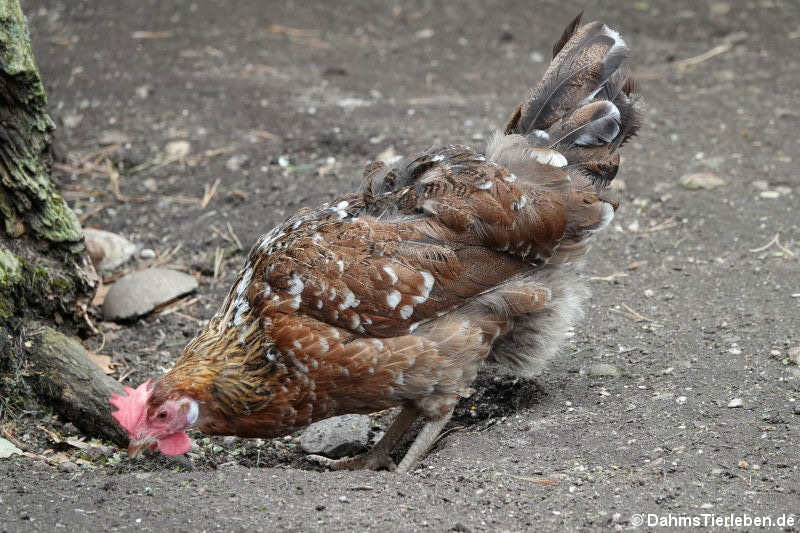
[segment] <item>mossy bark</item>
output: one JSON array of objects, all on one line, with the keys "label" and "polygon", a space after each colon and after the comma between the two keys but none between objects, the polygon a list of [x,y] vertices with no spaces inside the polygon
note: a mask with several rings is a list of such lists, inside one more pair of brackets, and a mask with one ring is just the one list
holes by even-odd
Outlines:
[{"label": "mossy bark", "polygon": [[85,248],[80,224],[50,179],[52,161],[51,140],[54,124],[47,112],[46,96],[33,55],[27,24],[18,0],[0,0],[0,397],[0,420],[18,404],[27,404],[34,396],[88,433],[123,442],[126,437],[110,416],[107,396],[120,388],[118,383],[104,375],[88,358],[78,342],[46,327],[55,324],[61,329],[75,332],[86,325],[86,308],[93,294],[97,277]]},{"label": "mossy bark", "polygon": [[27,24],[18,0],[0,0],[0,218],[0,326],[14,328],[29,320],[60,321],[78,325],[95,282],[95,274],[86,254],[80,224],[50,179],[50,170],[52,163],[51,140],[54,124],[47,112],[47,99],[33,55]]}]

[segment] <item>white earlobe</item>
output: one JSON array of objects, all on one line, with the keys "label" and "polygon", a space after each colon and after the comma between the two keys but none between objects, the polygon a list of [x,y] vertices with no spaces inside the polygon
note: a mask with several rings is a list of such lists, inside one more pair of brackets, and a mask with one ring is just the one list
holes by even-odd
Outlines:
[{"label": "white earlobe", "polygon": [[193,400],[189,400],[189,407],[188,411],[186,415],[188,424],[190,425],[194,424],[197,420],[199,415],[199,407],[197,402]]}]

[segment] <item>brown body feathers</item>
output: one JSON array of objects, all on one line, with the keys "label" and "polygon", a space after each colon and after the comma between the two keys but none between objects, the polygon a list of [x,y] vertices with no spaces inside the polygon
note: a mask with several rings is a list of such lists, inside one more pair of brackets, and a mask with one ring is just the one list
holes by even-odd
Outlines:
[{"label": "brown body feathers", "polygon": [[[186,395],[200,403],[199,428],[209,433],[259,437],[281,436],[320,419],[346,413],[367,413],[400,404],[409,419],[422,415],[437,433],[460,397],[468,396],[477,370],[487,358],[511,367],[521,375],[535,375],[557,350],[567,330],[577,321],[586,291],[577,271],[592,234],[608,225],[618,204],[605,188],[619,169],[619,149],[639,126],[632,92],[635,86],[620,67],[628,49],[619,34],[597,21],[580,27],[577,18],[554,47],[554,58],[543,78],[483,153],[461,146],[435,147],[392,166],[376,162],[365,169],[361,190],[312,209],[303,208],[257,242],[219,312],[185,350],[173,369],[155,383],[150,405]],[[425,437],[414,454],[423,453],[432,439]],[[417,457],[411,457],[402,467],[407,470]]]}]

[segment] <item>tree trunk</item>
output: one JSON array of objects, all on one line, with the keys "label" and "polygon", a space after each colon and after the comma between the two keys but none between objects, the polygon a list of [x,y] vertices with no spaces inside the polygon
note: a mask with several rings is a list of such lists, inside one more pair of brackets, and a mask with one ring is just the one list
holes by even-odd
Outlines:
[{"label": "tree trunk", "polygon": [[46,96],[33,55],[26,20],[17,0],[0,0],[0,213],[2,220],[0,231],[0,328],[17,329],[27,321],[43,319],[76,327],[85,315],[86,304],[96,281],[96,276],[86,253],[80,224],[48,177],[52,163],[51,138],[54,124],[47,112]]},{"label": "tree trunk", "polygon": [[76,342],[47,327],[56,324],[60,329],[74,332],[88,326],[87,309],[97,281],[97,276],[87,253],[80,224],[50,179],[52,161],[51,140],[54,124],[47,112],[47,99],[33,55],[27,24],[18,0],[0,0],[0,419],[7,417],[14,406],[26,403],[35,395],[62,416],[90,434],[104,436],[119,443],[125,440],[124,432],[113,422],[107,401],[110,393],[122,389],[119,384],[102,373]]}]

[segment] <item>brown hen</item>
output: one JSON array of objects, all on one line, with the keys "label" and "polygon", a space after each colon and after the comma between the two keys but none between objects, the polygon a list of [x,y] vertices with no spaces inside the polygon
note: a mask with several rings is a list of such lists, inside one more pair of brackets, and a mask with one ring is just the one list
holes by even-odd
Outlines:
[{"label": "brown hen", "polygon": [[508,366],[521,375],[534,376],[557,351],[568,329],[578,320],[587,291],[578,271],[591,234],[609,225],[617,205],[606,188],[617,172],[620,146],[639,128],[631,81],[620,68],[628,48],[617,33],[597,21],[578,28],[580,16],[569,25],[554,48],[554,58],[543,79],[490,142],[485,155],[463,146],[435,147],[393,166],[373,162],[364,172],[362,190],[313,209],[302,209],[257,242],[219,312],[188,346],[173,368],[150,387],[149,382],[111,401],[121,409],[114,414],[131,435],[131,455],[147,444],[171,454],[186,452],[190,444],[183,430],[193,424],[205,433],[249,437],[279,437],[318,420],[347,413],[366,413],[401,405],[402,412],[380,442],[366,456],[327,462],[334,468],[393,467],[388,455],[418,416],[427,422],[396,470],[407,472],[438,436],[460,398],[469,396],[478,368],[487,358]]}]

